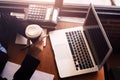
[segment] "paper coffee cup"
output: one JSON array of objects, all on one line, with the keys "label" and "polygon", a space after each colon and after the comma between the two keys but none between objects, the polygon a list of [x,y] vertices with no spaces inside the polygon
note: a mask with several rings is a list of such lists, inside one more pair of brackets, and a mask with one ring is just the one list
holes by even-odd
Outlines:
[{"label": "paper coffee cup", "polygon": [[41,34],[43,29],[38,25],[34,24],[30,24],[32,25],[28,25],[26,28],[25,33],[27,37],[33,39],[39,37]]}]

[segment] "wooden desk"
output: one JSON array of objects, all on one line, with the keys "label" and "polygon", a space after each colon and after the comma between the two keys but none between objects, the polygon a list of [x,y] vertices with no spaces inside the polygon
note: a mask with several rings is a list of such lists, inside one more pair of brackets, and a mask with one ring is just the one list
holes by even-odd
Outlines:
[{"label": "wooden desk", "polygon": [[[54,55],[51,45],[49,38],[47,38],[47,44],[42,53],[38,54],[37,55],[41,61],[41,62],[37,69],[41,71],[43,71],[49,73],[56,75],[55,76],[54,80],[104,80],[104,70],[103,68],[99,71],[95,73],[93,73],[82,75],[72,77],[63,79],[60,79],[58,73],[54,57]],[[11,61],[15,63],[21,64],[25,56],[27,51],[21,51],[20,49],[24,47],[19,45],[13,44],[14,43],[14,39],[10,44],[8,50],[9,61]],[[67,23],[63,22],[59,22],[56,27],[56,29],[60,29],[70,27],[72,26],[73,27],[81,25],[79,24]]]}]

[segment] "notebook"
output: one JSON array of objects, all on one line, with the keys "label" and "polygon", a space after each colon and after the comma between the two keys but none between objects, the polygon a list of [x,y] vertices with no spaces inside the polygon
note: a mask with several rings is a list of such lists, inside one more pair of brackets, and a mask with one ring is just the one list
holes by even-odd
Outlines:
[{"label": "notebook", "polygon": [[104,64],[106,60],[107,60],[110,55],[110,54],[112,51],[112,47],[110,43],[102,25],[100,21],[96,11],[95,10],[94,6],[91,4],[88,10],[88,15],[87,13],[85,21],[83,25],[84,26],[80,26],[72,28],[57,30],[49,32],[50,41],[51,41],[52,48],[54,52],[55,59],[59,74],[60,77],[63,78],[69,77],[72,76],[84,74],[98,71]]}]

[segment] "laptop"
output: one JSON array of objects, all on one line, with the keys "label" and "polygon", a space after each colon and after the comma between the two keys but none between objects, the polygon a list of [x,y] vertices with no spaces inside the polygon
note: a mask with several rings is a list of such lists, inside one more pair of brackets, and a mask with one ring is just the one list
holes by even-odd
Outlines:
[{"label": "laptop", "polygon": [[49,35],[53,51],[54,51],[55,59],[59,74],[60,77],[63,78],[69,77],[72,76],[84,74],[98,71],[104,64],[110,55],[112,51],[112,47],[110,43],[102,25],[100,21],[96,11],[95,10],[94,6],[90,4],[86,18],[84,23],[83,26],[80,26],[71,28],[56,30],[49,32]]}]

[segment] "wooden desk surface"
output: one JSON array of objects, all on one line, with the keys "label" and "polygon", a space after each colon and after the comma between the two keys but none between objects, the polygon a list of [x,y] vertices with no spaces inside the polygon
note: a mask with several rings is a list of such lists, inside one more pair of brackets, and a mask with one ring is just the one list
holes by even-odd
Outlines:
[{"label": "wooden desk surface", "polygon": [[[63,79],[59,78],[59,77],[55,61],[54,56],[54,55],[51,45],[49,38],[47,38],[47,44],[42,53],[38,53],[37,55],[39,58],[41,62],[37,69],[41,71],[42,71],[53,74],[55,75],[54,80],[104,80],[104,70],[103,68],[99,71],[95,73],[86,74],[84,75],[80,75],[68,78]],[[22,51],[19,49],[23,48],[23,46],[14,44],[14,42],[11,42],[9,46],[8,51],[9,61],[16,63],[21,64],[26,54],[27,50]],[[57,25],[56,29],[60,29],[64,28],[71,27],[79,26],[80,24],[67,23],[63,22],[59,22]]]}]

